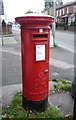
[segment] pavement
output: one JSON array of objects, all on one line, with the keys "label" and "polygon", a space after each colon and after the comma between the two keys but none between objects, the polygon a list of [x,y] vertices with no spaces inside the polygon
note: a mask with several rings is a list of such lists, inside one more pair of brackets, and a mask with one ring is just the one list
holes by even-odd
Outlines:
[{"label": "pavement", "polygon": [[[59,84],[59,83],[51,81],[49,83],[49,92],[50,90],[48,100],[50,105],[53,105],[57,107],[60,111],[66,115],[67,114],[72,114],[73,113],[73,109],[74,103],[73,98],[72,98],[70,93],[68,92],[63,91],[59,91],[55,92],[54,84]],[[61,82],[60,84],[62,84]]]},{"label": "pavement", "polygon": [[[0,73],[0,77],[2,74],[2,88],[0,85],[0,106],[2,105],[3,108],[8,107],[11,102],[13,98],[16,94],[18,91],[22,91],[21,76],[22,76],[21,69],[21,51],[20,53],[21,45],[19,40],[19,42],[15,39],[14,35],[9,36],[8,34],[8,36],[4,36],[3,39],[4,44],[2,47],[1,42],[1,38],[0,41],[0,56],[2,60],[2,73]],[[50,68],[49,77],[50,79],[55,78],[65,79],[68,80],[72,81],[74,78],[74,56],[73,52],[70,51],[65,49],[62,47],[54,47],[56,48],[51,48],[50,63]],[[59,92],[61,93],[56,93],[49,95],[49,100],[51,105],[52,104],[56,106],[65,114],[72,113],[73,111],[73,100],[70,94],[69,94],[65,92]],[[51,90],[54,84],[49,82],[49,90]]]}]

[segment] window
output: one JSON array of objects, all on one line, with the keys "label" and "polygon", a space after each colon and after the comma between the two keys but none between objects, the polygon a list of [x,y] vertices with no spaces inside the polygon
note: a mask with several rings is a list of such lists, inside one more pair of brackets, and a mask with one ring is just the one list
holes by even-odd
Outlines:
[{"label": "window", "polygon": [[62,12],[63,16],[64,14],[64,9],[62,9],[63,14]]},{"label": "window", "polygon": [[76,6],[74,6],[73,13],[76,14]]},{"label": "window", "polygon": [[45,2],[45,8],[53,7],[53,2]]},{"label": "window", "polygon": [[60,17],[61,15],[61,8],[60,10]]},{"label": "window", "polygon": [[66,11],[67,15],[68,14],[69,8],[67,6]]},{"label": "window", "polygon": [[56,15],[58,16],[58,11],[57,9]]},{"label": "window", "polygon": [[62,9],[61,14],[64,15],[64,9]]}]

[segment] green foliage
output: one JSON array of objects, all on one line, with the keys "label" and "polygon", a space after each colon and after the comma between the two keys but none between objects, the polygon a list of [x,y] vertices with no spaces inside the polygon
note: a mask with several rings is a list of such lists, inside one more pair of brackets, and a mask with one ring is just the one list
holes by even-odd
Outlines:
[{"label": "green foliage", "polygon": [[63,22],[61,23],[56,23],[56,27],[64,27],[65,23]]},{"label": "green foliage", "polygon": [[67,91],[71,91],[72,85],[70,84],[65,85],[55,84],[54,86],[58,91],[58,89],[61,90]]},{"label": "green foliage", "polygon": [[52,81],[57,82],[61,80],[57,79],[50,79],[50,81]]},{"label": "green foliage", "polygon": [[64,84],[72,84],[72,82],[64,79],[50,79],[50,81],[59,82],[60,81]]},{"label": "green foliage", "polygon": [[72,85],[63,85],[59,88],[66,91],[71,91]]},{"label": "green foliage", "polygon": [[30,10],[29,10],[24,14],[29,14],[34,12]]},{"label": "green foliage", "polygon": [[54,86],[56,89],[60,89],[60,84],[54,84]]},{"label": "green foliage", "polygon": [[64,84],[72,84],[72,82],[67,80],[61,79],[59,80]]},{"label": "green foliage", "polygon": [[58,46],[55,42],[54,47],[58,47]]},{"label": "green foliage", "polygon": [[16,95],[13,100],[11,104],[8,108],[6,108],[4,112],[8,115],[6,116],[9,117],[13,115],[17,118],[22,117],[20,116],[25,117],[26,117],[26,112],[22,107],[22,97],[21,93],[20,93]]},{"label": "green foliage", "polygon": [[[58,83],[59,84],[54,84],[55,89],[56,89],[59,90],[57,89],[67,91],[71,91],[72,83],[72,82],[67,80],[61,79],[52,79],[50,80]],[[61,81],[64,85],[62,85],[57,82]]]},{"label": "green foliage", "polygon": [[2,108],[0,106],[0,120],[2,119],[1,114],[2,116]]},{"label": "green foliage", "polygon": [[71,26],[76,26],[76,21],[74,22],[73,23],[72,21]]},{"label": "green foliage", "polygon": [[[65,22],[61,22],[63,23],[56,23],[56,27],[64,27],[65,26]],[[71,26],[76,26],[76,20],[75,22],[71,22]]]},{"label": "green foliage", "polygon": [[58,109],[54,106],[49,106],[45,112],[38,112],[34,113],[37,114],[32,117],[35,118],[51,118],[49,119],[56,118],[64,118],[65,117],[64,114],[59,111],[59,109]]}]

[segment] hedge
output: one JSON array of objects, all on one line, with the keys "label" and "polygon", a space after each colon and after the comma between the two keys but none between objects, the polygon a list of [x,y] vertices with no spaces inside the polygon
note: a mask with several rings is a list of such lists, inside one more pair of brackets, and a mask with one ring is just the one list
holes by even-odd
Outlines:
[{"label": "hedge", "polygon": [[56,23],[56,27],[64,27],[65,23],[64,22],[62,23]]},{"label": "hedge", "polygon": [[74,22],[73,23],[72,21],[71,26],[76,26],[76,21]]}]

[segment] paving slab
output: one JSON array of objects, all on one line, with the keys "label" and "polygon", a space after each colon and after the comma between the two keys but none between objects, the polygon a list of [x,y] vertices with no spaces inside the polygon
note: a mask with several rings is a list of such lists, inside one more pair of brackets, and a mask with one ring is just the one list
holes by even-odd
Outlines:
[{"label": "paving slab", "polygon": [[63,69],[67,69],[74,68],[74,64],[70,64],[70,63],[59,60],[58,60],[51,58],[50,59],[50,64],[59,68]]},{"label": "paving slab", "polygon": [[4,45],[11,44],[17,44],[16,39],[15,41],[14,37],[4,37],[3,40]]},{"label": "paving slab", "polygon": [[[0,106],[3,105],[1,106],[6,107],[10,104],[14,97],[17,93],[18,91],[22,91],[22,84],[14,84],[16,85],[3,86],[2,89],[2,99],[0,99]],[[1,89],[1,88],[0,87],[0,89]]]},{"label": "paving slab", "polygon": [[0,37],[0,47],[2,44],[2,39]]},{"label": "paving slab", "polygon": [[56,93],[49,95],[49,100],[52,105],[57,106],[60,110],[62,112],[65,114],[73,113],[73,108],[74,102],[70,94],[65,92],[58,92],[60,93]]},{"label": "paving slab", "polygon": [[54,90],[55,89],[54,86],[55,84],[59,84],[57,82],[49,81],[49,90]]}]

